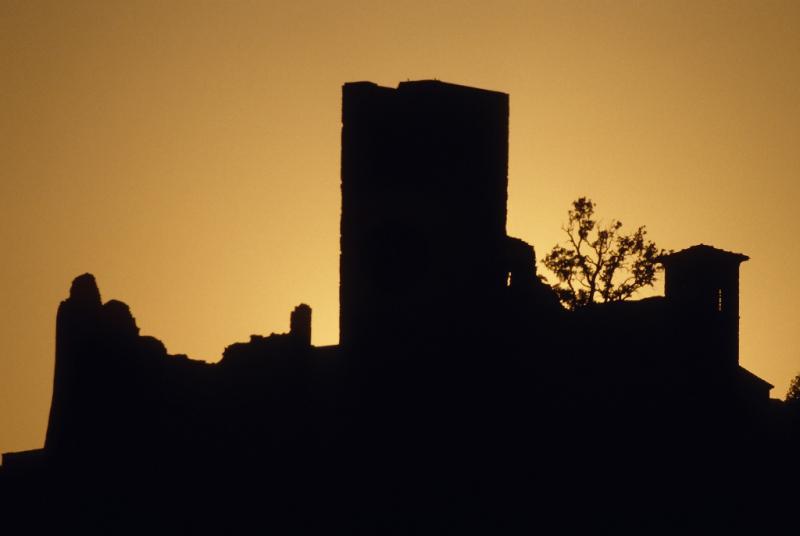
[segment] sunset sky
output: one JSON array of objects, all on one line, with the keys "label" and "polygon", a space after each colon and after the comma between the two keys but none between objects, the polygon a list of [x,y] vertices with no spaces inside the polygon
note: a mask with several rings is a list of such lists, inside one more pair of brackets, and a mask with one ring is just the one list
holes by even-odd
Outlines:
[{"label": "sunset sky", "polygon": [[167,1],[4,1],[0,8],[0,319],[0,453],[43,446],[53,376],[55,311],[75,275],[94,273],[104,298],[128,302],[143,334],[159,337],[171,352],[216,362],[226,345],[259,334],[287,331],[290,310],[301,301],[312,305],[314,344],[338,342],[339,165],[341,84],[364,79],[391,86],[406,79],[435,79],[510,93],[511,104],[508,232],[535,245],[539,259],[559,240],[570,202],[582,195],[594,199],[600,216],[622,219],[625,230],[644,224],[660,247],[678,250],[701,242],[751,256],[741,269],[741,364],[775,385],[772,396],[783,397],[790,379],[799,372],[800,233],[800,2],[736,1],[435,2]]}]

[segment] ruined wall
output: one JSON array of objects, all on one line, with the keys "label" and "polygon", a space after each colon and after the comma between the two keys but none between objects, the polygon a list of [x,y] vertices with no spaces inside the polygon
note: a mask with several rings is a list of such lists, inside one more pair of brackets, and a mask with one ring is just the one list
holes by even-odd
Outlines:
[{"label": "ruined wall", "polygon": [[295,340],[300,344],[307,346],[311,346],[311,324],[312,312],[311,307],[306,304],[299,304],[292,312],[290,316],[290,333]]}]

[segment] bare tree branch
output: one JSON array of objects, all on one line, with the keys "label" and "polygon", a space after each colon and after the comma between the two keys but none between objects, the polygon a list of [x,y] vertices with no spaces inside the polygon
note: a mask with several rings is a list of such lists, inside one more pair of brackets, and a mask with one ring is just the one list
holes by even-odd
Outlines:
[{"label": "bare tree branch", "polygon": [[552,286],[566,307],[573,309],[599,301],[606,302],[628,299],[644,286],[653,286],[660,268],[655,260],[666,251],[657,249],[655,243],[646,239],[646,228],[642,225],[629,235],[621,233],[622,222],[611,219],[607,224],[593,219],[595,204],[588,198],[582,197],[573,202],[568,214],[568,223],[561,227],[568,237],[564,245],[556,245],[543,260],[544,265],[555,274],[557,282]]}]

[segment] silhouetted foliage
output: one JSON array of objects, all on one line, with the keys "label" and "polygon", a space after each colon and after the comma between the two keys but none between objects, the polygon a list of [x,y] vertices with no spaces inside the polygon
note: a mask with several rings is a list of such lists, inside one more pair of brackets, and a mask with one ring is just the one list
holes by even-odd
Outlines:
[{"label": "silhouetted foliage", "polygon": [[544,265],[555,274],[558,282],[552,286],[562,303],[570,309],[575,309],[598,301],[607,302],[629,299],[636,291],[646,286],[652,286],[661,268],[657,262],[658,257],[668,252],[658,249],[654,242],[647,239],[645,226],[641,226],[631,234],[623,234],[620,230],[623,222],[613,219],[607,224],[594,219],[595,205],[589,198],[582,197],[573,202],[568,214],[568,223],[563,229],[569,238],[564,245],[556,245],[543,259]]},{"label": "silhouetted foliage", "polygon": [[800,405],[800,373],[791,380],[791,381],[786,397],[786,402],[795,405]]}]

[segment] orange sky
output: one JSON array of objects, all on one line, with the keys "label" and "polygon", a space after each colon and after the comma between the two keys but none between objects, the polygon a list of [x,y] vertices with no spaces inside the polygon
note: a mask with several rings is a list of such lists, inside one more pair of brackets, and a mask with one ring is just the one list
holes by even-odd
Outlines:
[{"label": "orange sky", "polygon": [[432,78],[507,92],[511,94],[509,233],[535,244],[539,257],[558,240],[570,201],[585,194],[597,202],[600,215],[622,219],[628,229],[644,223],[660,247],[679,249],[702,242],[751,256],[742,268],[741,364],[776,385],[773,396],[783,396],[791,377],[800,372],[800,350],[797,339],[800,293],[797,205],[800,164],[800,2],[749,1],[577,2],[403,2],[394,7],[374,2],[107,2],[39,2],[31,0],[0,5],[0,297],[0,452],[42,446],[52,383],[55,312],[73,277],[88,270],[96,275],[104,299],[116,298],[129,303],[143,333],[162,338],[170,352],[215,361],[229,343],[288,328],[289,310],[302,301],[314,308],[314,343],[337,342],[340,88],[344,81],[367,80],[394,86],[399,80]]}]

